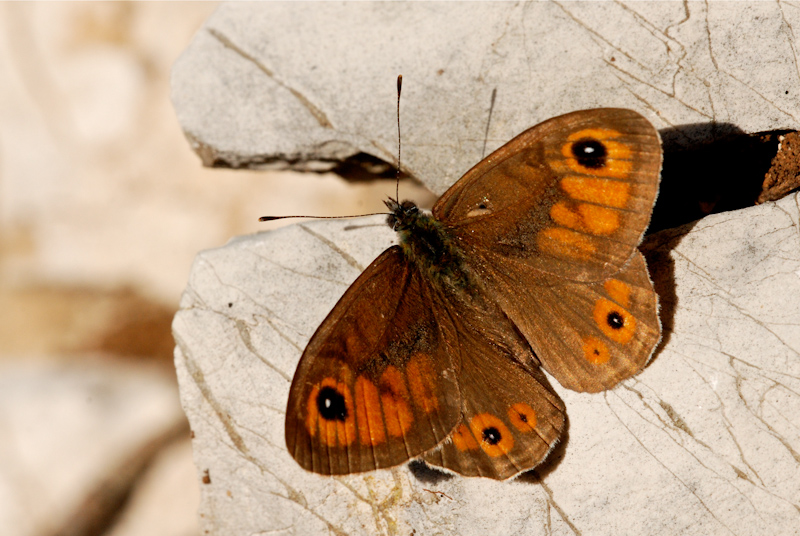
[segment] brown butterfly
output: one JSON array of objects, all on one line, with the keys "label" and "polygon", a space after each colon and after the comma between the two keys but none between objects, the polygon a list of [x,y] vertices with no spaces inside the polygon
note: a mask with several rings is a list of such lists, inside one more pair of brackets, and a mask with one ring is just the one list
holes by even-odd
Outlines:
[{"label": "brown butterfly", "polygon": [[286,415],[286,444],[291,455],[307,470],[328,475],[348,474],[395,466],[415,457],[463,475],[507,479],[536,466],[548,455],[565,430],[565,407],[541,371],[542,367],[567,388],[583,392],[604,391],[642,370],[660,337],[657,300],[642,254],[636,249],[647,226],[658,189],[662,156],[658,131],[638,113],[622,109],[594,109],[558,116],[527,130],[474,166],[437,201],[429,215],[409,201],[388,200],[389,225],[398,232],[400,244],[385,250],[350,287],[312,337],[301,358],[291,386]]}]

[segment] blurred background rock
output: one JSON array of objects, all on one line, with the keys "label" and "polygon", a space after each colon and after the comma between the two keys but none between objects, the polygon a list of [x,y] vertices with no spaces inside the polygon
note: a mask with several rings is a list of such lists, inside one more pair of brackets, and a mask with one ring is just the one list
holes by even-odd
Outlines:
[{"label": "blurred background rock", "polygon": [[6,535],[198,535],[196,512],[202,479],[191,462],[190,432],[179,404],[172,363],[173,341],[169,328],[196,252],[221,245],[234,236],[269,229],[256,221],[263,214],[351,214],[383,210],[381,201],[395,184],[348,183],[332,175],[204,169],[182,135],[169,100],[170,67],[214,8],[216,3],[4,3],[0,6],[0,533]]}]

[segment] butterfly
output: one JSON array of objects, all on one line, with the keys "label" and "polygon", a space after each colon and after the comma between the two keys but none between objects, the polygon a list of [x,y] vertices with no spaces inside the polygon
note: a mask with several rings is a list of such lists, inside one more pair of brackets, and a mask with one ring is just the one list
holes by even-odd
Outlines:
[{"label": "butterfly", "polygon": [[637,373],[647,364],[661,335],[657,297],[638,246],[647,227],[659,186],[662,155],[659,133],[642,115],[626,109],[594,109],[574,112],[551,119],[525,131],[478,163],[438,199],[429,214],[410,201],[387,200],[388,224],[399,234],[399,244],[386,249],[353,283],[310,339],[293,377],[286,411],[285,436],[287,449],[303,468],[320,474],[341,475],[395,466],[414,458],[459,474],[505,480],[542,463],[566,429],[566,408],[542,372],[543,368],[564,387],[581,392],[602,392]]}]

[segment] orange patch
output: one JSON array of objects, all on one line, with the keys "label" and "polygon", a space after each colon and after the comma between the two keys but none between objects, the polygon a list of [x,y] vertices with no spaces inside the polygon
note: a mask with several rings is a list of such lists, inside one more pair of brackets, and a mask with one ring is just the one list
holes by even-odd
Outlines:
[{"label": "orange patch", "polygon": [[317,399],[320,389],[320,385],[318,384],[313,387],[309,396],[307,399],[307,414],[305,422],[308,431],[311,437],[315,437],[318,430],[317,424],[319,416],[317,404]]},{"label": "orange patch", "polygon": [[585,225],[586,230],[590,233],[597,235],[608,235],[616,231],[620,227],[619,213],[613,209],[584,203],[578,206],[578,210],[581,215]]},{"label": "orange patch", "polygon": [[478,438],[480,447],[485,453],[491,457],[496,457],[504,454],[508,454],[512,449],[514,444],[514,440],[508,427],[497,417],[488,413],[485,413],[474,416],[470,422],[470,429],[474,437]]},{"label": "orange patch", "polygon": [[380,396],[383,408],[387,431],[391,436],[399,437],[405,434],[413,423],[414,417],[410,407],[410,397],[402,374],[393,366],[388,366],[382,375],[379,383],[380,387]]},{"label": "orange patch", "polygon": [[556,256],[574,259],[587,259],[596,251],[596,246],[592,243],[591,239],[580,233],[563,228],[553,227],[540,231],[537,236],[537,244],[540,250]]},{"label": "orange patch", "polygon": [[383,422],[380,398],[377,388],[373,382],[360,375],[355,382],[355,388],[356,412],[358,423],[358,431],[361,444],[373,446],[383,443],[387,440]]},{"label": "orange patch", "polygon": [[603,284],[606,291],[613,300],[624,307],[628,307],[631,290],[629,285],[617,279],[610,279]]},{"label": "orange patch", "polygon": [[[307,408],[306,427],[312,437],[315,437],[319,426],[320,441],[327,446],[349,446],[356,438],[355,416],[352,395],[345,382],[337,380],[331,377],[327,377],[313,387],[307,401]],[[345,420],[334,419],[328,421],[320,413],[318,398],[321,390],[326,387],[330,387],[343,397]]]},{"label": "orange patch", "polygon": [[468,427],[464,424],[461,424],[452,434],[452,440],[455,447],[462,452],[470,450],[476,450],[480,447],[478,443]]},{"label": "orange patch", "polygon": [[516,403],[509,408],[508,413],[509,420],[515,428],[521,432],[526,433],[535,430],[537,419],[536,413],[527,403]]},{"label": "orange patch", "polygon": [[587,337],[583,342],[583,353],[586,360],[592,364],[597,365],[604,364],[608,362],[610,358],[610,354],[607,346],[600,340],[594,337]]},{"label": "orange patch", "polygon": [[551,207],[550,212],[550,216],[553,221],[559,225],[565,227],[578,230],[583,230],[583,222],[581,216],[564,202],[558,202]]},{"label": "orange patch", "polygon": [[[621,344],[626,344],[632,339],[635,333],[636,323],[635,318],[625,309],[611,301],[603,298],[596,301],[593,315],[596,323],[603,333],[612,340]],[[620,324],[616,328],[614,323]]]},{"label": "orange patch", "polygon": [[427,414],[436,410],[439,406],[439,402],[436,396],[434,372],[430,360],[427,355],[420,353],[416,353],[410,360],[407,367],[407,377],[409,386],[414,404]]},{"label": "orange patch", "polygon": [[583,203],[571,208],[564,202],[559,202],[551,207],[550,216],[556,223],[564,227],[597,235],[609,235],[618,229],[620,225],[618,212],[609,208]]},{"label": "orange patch", "polygon": [[560,185],[562,189],[571,197],[576,200],[589,202],[614,208],[625,208],[631,196],[630,193],[631,184],[618,181],[583,177],[567,176],[561,180]]}]

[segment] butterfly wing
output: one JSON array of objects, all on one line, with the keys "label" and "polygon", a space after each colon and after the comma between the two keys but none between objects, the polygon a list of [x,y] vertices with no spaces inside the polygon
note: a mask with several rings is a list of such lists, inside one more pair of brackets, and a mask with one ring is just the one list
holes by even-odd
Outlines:
[{"label": "butterfly wing", "polygon": [[451,358],[454,354],[455,328],[448,315],[431,307],[435,291],[415,266],[407,261],[399,247],[395,245],[379,256],[350,287],[312,337],[303,354],[292,382],[286,414],[285,438],[288,450],[302,467],[323,474],[347,474],[397,465],[434,447],[445,439],[458,423],[461,415],[459,387]]},{"label": "butterfly wing", "polygon": [[457,332],[457,355],[460,371],[460,384],[462,400],[461,422],[446,441],[422,457],[427,462],[467,476],[480,476],[503,480],[514,476],[539,464],[557,443],[566,426],[565,407],[540,370],[526,342],[518,335],[513,326],[496,306],[481,305],[479,297],[466,306],[455,308]]},{"label": "butterfly wing", "polygon": [[640,115],[630,110],[602,109],[576,112],[552,119],[528,130],[478,164],[441,197],[434,208],[434,215],[443,222],[451,236],[460,244],[473,271],[480,275],[485,293],[494,298],[530,344],[545,369],[570,389],[593,392],[607,389],[642,369],[660,338],[656,297],[643,258],[635,249],[647,225],[658,188],[661,156],[658,132]]},{"label": "butterfly wing", "polygon": [[545,369],[565,387],[581,392],[596,392],[612,388],[621,381],[639,372],[646,364],[660,338],[657,295],[653,290],[643,255],[637,250],[623,268],[602,281],[587,283],[549,277],[539,278],[532,284],[530,271],[525,264],[498,258],[492,263],[492,254],[486,257],[485,283],[503,310],[526,338]]},{"label": "butterfly wing", "polygon": [[470,170],[438,200],[433,209],[434,217],[445,223],[453,236],[460,238],[468,256],[490,251],[506,258],[519,260],[533,269],[573,280],[599,281],[625,264],[639,243],[648,223],[658,188],[661,159],[660,139],[657,132],[648,121],[636,112],[619,109],[599,109],[575,112],[551,119],[524,132],[493,153]]}]

